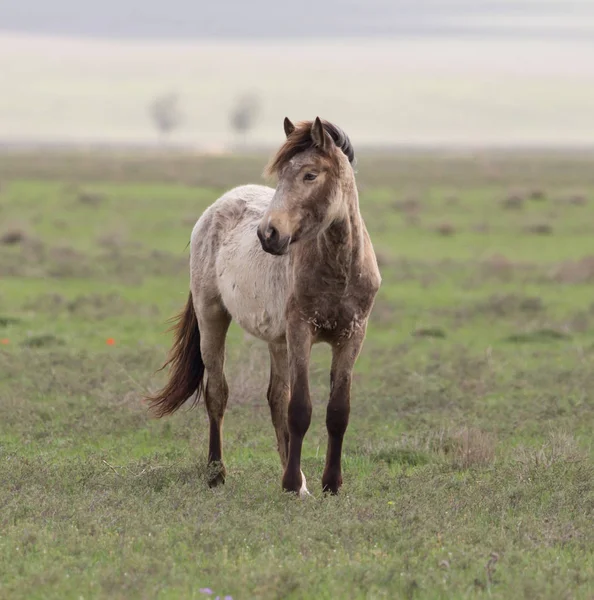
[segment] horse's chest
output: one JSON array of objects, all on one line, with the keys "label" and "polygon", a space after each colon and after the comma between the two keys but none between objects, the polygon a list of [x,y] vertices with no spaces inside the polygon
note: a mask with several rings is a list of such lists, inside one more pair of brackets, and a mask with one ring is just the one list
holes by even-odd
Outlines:
[{"label": "horse's chest", "polygon": [[367,319],[367,311],[356,303],[345,301],[336,301],[312,306],[304,314],[305,319],[311,326],[316,337],[323,341],[339,342],[351,338],[364,327]]},{"label": "horse's chest", "polygon": [[342,340],[347,340],[354,336],[364,326],[365,320],[356,314],[350,315],[348,318],[343,315],[337,316],[325,317],[319,314],[315,314],[308,320],[314,330],[316,337],[324,341],[340,342]]},{"label": "horse's chest", "polygon": [[375,291],[367,277],[360,277],[346,287],[333,290],[323,290],[313,284],[297,288],[297,304],[301,306],[303,315],[311,325],[316,336],[319,340],[337,343],[351,338],[364,330],[374,301]]}]

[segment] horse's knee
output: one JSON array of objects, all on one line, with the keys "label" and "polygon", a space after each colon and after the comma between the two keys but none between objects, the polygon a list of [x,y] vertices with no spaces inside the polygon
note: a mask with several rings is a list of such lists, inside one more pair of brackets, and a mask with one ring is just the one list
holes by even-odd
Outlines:
[{"label": "horse's knee", "polygon": [[327,408],[326,419],[327,430],[330,436],[335,437],[342,437],[344,434],[348,426],[350,410],[348,405],[342,404],[336,404],[330,403]]},{"label": "horse's knee", "polygon": [[222,372],[212,374],[207,372],[207,382],[205,392],[205,402],[209,416],[220,419],[222,418],[226,408],[229,392],[228,384],[224,375]]},{"label": "horse's knee", "polygon": [[288,411],[288,420],[290,433],[296,435],[303,437],[307,431],[311,422],[312,408],[308,393],[300,389],[293,391],[289,404]]},{"label": "horse's knee", "polygon": [[339,437],[343,436],[348,426],[350,410],[350,378],[345,378],[341,381],[337,382],[333,385],[326,413],[326,425],[330,436]]}]

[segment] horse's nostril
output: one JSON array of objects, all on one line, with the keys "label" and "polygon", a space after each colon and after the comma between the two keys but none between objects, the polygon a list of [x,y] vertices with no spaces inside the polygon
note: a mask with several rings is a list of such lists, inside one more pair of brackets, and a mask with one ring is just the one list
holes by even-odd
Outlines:
[{"label": "horse's nostril", "polygon": [[279,236],[279,233],[277,229],[273,226],[269,226],[266,231],[265,235],[267,240],[273,242],[277,240]]}]

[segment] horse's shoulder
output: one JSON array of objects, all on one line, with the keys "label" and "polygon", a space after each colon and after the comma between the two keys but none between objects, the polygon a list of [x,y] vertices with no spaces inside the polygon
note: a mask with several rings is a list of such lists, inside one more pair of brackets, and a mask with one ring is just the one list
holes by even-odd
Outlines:
[{"label": "horse's shoulder", "polygon": [[258,218],[265,211],[275,190],[263,185],[249,184],[236,187],[229,190],[222,195],[205,210],[195,225],[192,238],[197,235],[203,237],[210,232],[223,231],[228,231],[235,228],[242,221]]},{"label": "horse's shoulder", "polygon": [[231,189],[221,196],[217,202],[221,205],[228,204],[237,204],[247,206],[268,205],[274,193],[274,189],[267,186],[255,184],[246,184]]}]

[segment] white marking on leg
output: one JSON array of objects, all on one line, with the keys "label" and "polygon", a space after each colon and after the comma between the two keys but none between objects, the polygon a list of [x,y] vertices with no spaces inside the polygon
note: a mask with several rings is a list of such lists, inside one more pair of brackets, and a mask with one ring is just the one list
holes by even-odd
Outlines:
[{"label": "white marking on leg", "polygon": [[303,473],[303,471],[301,471],[302,480],[302,484],[299,493],[300,498],[305,498],[311,495],[307,488],[306,483],[306,479]]}]

